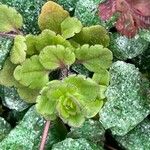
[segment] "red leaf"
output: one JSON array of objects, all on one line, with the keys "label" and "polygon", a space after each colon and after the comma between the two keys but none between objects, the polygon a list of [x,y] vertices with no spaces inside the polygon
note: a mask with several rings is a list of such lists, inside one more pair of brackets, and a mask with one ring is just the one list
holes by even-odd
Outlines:
[{"label": "red leaf", "polygon": [[107,1],[99,5],[99,16],[100,16],[103,21],[104,19],[104,21],[109,19],[116,11],[116,0],[107,0]]},{"label": "red leaf", "polygon": [[126,36],[130,38],[134,36],[135,36],[136,32],[137,34],[137,29],[138,29],[134,20],[134,19],[130,13],[129,12],[125,14],[123,14],[121,15],[118,20],[116,24],[116,27],[117,29],[121,34]]}]

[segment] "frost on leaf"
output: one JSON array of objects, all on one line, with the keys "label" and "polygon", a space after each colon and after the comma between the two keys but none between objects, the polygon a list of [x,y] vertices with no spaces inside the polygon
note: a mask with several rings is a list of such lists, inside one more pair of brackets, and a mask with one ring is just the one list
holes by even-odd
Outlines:
[{"label": "frost on leaf", "polygon": [[[37,101],[36,107],[38,112],[43,115],[46,119],[50,120],[54,120],[56,118],[57,114],[63,121],[71,126],[78,127],[82,125],[85,120],[85,118],[89,118],[93,117],[98,113],[101,108],[103,104],[103,101],[99,98],[99,94],[100,86],[95,82],[91,79],[87,79],[83,76],[78,76],[72,75],[68,77],[61,81],[56,80],[54,81],[49,82],[49,84],[45,87],[43,89],[40,96],[38,96]],[[89,90],[91,90],[90,94],[89,95]]]},{"label": "frost on leaf", "polygon": [[61,33],[61,24],[65,18],[67,18],[69,15],[70,14],[61,7],[61,6],[54,2],[50,1],[46,3],[45,3],[43,7],[42,6],[41,14],[39,16],[38,23],[41,30],[48,29],[49,29],[56,32],[57,33]]},{"label": "frost on leaf", "polygon": [[39,89],[43,87],[49,80],[48,75],[48,70],[47,72],[41,64],[40,64],[38,56],[35,55],[30,58],[26,59],[23,63],[15,68],[14,75],[15,79],[21,84],[32,89]]},{"label": "frost on leaf", "polygon": [[146,84],[146,82],[142,80],[141,75],[139,71],[134,65],[126,63],[121,61],[116,61],[112,66],[110,70],[111,77],[110,82],[110,84],[107,89],[106,94],[107,101],[104,105],[104,106],[100,111],[100,121],[104,127],[106,129],[110,129],[114,135],[120,135],[122,136],[126,134],[131,130],[145,118],[147,117],[147,116],[150,112],[150,105],[147,92],[148,92],[148,81]]},{"label": "frost on leaf", "polygon": [[42,65],[47,69],[52,70],[58,68],[62,68],[68,65],[70,65],[74,63],[75,61],[75,54],[73,53],[73,49],[71,48],[65,48],[65,47],[61,45],[56,45],[58,46],[48,46],[46,47],[40,52],[39,59]]},{"label": "frost on leaf", "polygon": [[74,35],[80,32],[82,28],[82,24],[81,23],[77,18],[73,17],[67,17],[61,24],[61,30],[62,36],[66,39],[73,37]]},{"label": "frost on leaf", "polygon": [[9,7],[6,5],[1,5],[0,3],[0,32],[5,32],[16,31],[16,29],[21,28],[23,24],[23,20],[21,15],[13,8]]},{"label": "frost on leaf", "polygon": [[26,41],[25,37],[24,37],[21,35],[17,35],[14,40],[14,44],[11,51],[10,55],[10,59],[13,64],[19,64],[23,62],[24,60],[25,62],[26,56],[27,47],[25,42]]},{"label": "frost on leaf", "polygon": [[82,28],[81,32],[80,33],[75,35],[73,38],[73,40],[82,45],[85,44],[93,45],[97,44],[104,45],[102,46],[107,47],[109,44],[109,40],[110,42],[109,36],[107,30],[103,27],[99,25],[95,25],[95,26],[86,27]]},{"label": "frost on leaf", "polygon": [[115,138],[122,147],[129,150],[137,150],[141,149],[142,150],[146,150],[150,149],[150,123],[149,119],[146,119],[139,124],[132,130],[124,136],[115,136]]},{"label": "frost on leaf", "polygon": [[82,47],[81,45],[81,48],[76,49],[75,52],[76,57],[78,62],[83,64],[87,69],[93,72],[99,72],[103,69],[108,69],[110,66],[112,62],[112,57],[113,59],[112,53],[109,49],[105,48],[101,45],[97,45],[91,46],[87,45],[83,45]]},{"label": "frost on leaf", "polygon": [[93,143],[91,143],[87,140],[83,138],[76,139],[68,138],[64,139],[66,140],[57,143],[53,145],[52,150],[61,150],[59,149],[64,150],[103,150],[103,149],[102,147],[97,145]]}]

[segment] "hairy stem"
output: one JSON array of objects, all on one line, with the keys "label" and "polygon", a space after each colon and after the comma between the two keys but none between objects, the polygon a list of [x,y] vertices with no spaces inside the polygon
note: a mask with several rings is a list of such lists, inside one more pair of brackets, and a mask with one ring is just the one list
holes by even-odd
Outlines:
[{"label": "hairy stem", "polygon": [[50,121],[46,121],[43,133],[40,145],[40,149],[38,150],[44,150],[44,149],[46,142],[47,138],[50,125]]}]

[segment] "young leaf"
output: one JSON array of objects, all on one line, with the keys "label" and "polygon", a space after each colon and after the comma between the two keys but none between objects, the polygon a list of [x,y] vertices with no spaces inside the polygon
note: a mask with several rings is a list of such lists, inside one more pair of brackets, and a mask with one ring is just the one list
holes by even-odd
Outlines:
[{"label": "young leaf", "polygon": [[62,8],[61,6],[54,2],[50,1],[46,3],[45,4],[42,8],[41,15],[40,13],[38,23],[41,30],[48,29],[49,29],[56,32],[57,33],[61,33],[61,24],[64,19],[69,16],[69,13]]},{"label": "young leaf", "polygon": [[61,30],[62,36],[66,39],[73,37],[74,35],[80,32],[82,28],[82,24],[77,18],[73,17],[67,17],[61,24]]},{"label": "young leaf", "polygon": [[15,79],[13,75],[14,70],[16,67],[16,65],[12,64],[12,63],[9,59],[8,57],[4,64],[3,68],[0,72],[0,84],[8,87],[15,86],[19,84]]},{"label": "young leaf", "polygon": [[7,32],[14,31],[19,28],[21,28],[23,24],[23,20],[21,15],[13,8],[9,7],[6,5],[1,5],[0,3],[0,32]]},{"label": "young leaf", "polygon": [[26,42],[27,49],[26,54],[30,56],[34,55],[38,53],[36,47],[36,41],[37,37],[35,35],[29,34],[27,36],[26,34],[25,40],[26,38],[25,44]]},{"label": "young leaf", "polygon": [[110,76],[108,71],[107,70],[103,70],[103,69],[98,72],[100,73],[94,73],[93,77],[92,78],[94,81],[101,85],[105,85],[108,86],[109,84]]},{"label": "young leaf", "polygon": [[19,64],[23,62],[24,60],[25,62],[26,56],[27,47],[25,41],[26,40],[25,37],[24,37],[21,35],[17,35],[15,38],[13,47],[12,48],[10,55],[10,59],[13,64]]},{"label": "young leaf", "polygon": [[75,76],[77,75],[70,75],[69,77],[64,79],[64,82],[70,84],[75,85],[73,86],[78,87],[80,93],[85,96],[87,101],[91,101],[97,97],[99,92],[99,85],[91,79],[89,78],[84,77],[86,76],[81,75]]},{"label": "young leaf", "polygon": [[87,45],[83,45],[82,47],[75,50],[75,54],[78,61],[84,65],[87,69],[93,72],[101,72],[102,69],[106,69],[110,67],[113,58],[112,53],[109,49],[105,48],[101,45],[96,45],[88,47],[90,46],[86,44]]},{"label": "young leaf", "polygon": [[59,44],[64,46],[65,47],[72,47],[72,45],[60,35],[56,35],[56,33],[50,30],[46,29],[47,30],[42,31],[42,33],[36,37],[36,46],[35,46],[38,52],[39,52],[44,48],[47,46],[51,45],[55,45]]},{"label": "young leaf", "polygon": [[46,71],[42,65],[41,65],[39,61],[39,57],[35,55],[30,58],[25,60],[22,64],[22,65],[17,66],[14,72],[14,76],[17,81],[21,84],[25,86],[27,86],[32,89],[41,89],[49,80],[48,75],[48,71]]},{"label": "young leaf", "polygon": [[58,46],[48,46],[44,48],[41,52],[39,56],[39,59],[41,63],[46,69],[50,69],[52,70],[57,68],[60,67],[60,68],[65,66],[66,65],[70,65],[74,63],[75,61],[75,54],[73,53],[73,49],[71,48],[65,48],[65,47],[61,45],[56,45]]},{"label": "young leaf", "polygon": [[73,37],[73,40],[82,45],[85,44],[93,45],[97,44],[104,45],[102,46],[107,47],[109,44],[110,39],[107,31],[105,28],[99,25],[93,25],[95,26],[86,27],[82,28],[81,32],[77,34]]},{"label": "young leaf", "polygon": [[[102,106],[102,100],[98,100],[99,94],[99,85],[91,79],[87,79],[83,76],[78,76],[72,75],[68,77],[61,81],[56,80],[54,81],[49,82],[49,83],[46,87],[45,86],[41,92],[41,95],[37,98],[37,102],[36,107],[38,112],[43,115],[46,119],[51,120],[55,119],[56,115],[60,117],[63,121],[63,122],[68,124],[71,126],[78,127],[82,125],[85,120],[85,118],[90,118],[95,116],[99,111]],[[89,95],[89,91],[91,91],[90,93]]]},{"label": "young leaf", "polygon": [[61,84],[61,82],[57,80],[54,80],[50,82],[41,90],[39,97],[38,95],[37,99],[36,108],[37,112],[41,114],[48,120],[55,120],[56,118],[56,104],[59,97],[58,91],[56,94],[53,94],[53,92],[57,90],[57,89]]}]

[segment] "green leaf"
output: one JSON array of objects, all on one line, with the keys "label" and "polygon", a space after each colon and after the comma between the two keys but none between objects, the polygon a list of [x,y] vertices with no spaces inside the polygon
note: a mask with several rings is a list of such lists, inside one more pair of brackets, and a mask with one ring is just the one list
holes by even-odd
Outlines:
[{"label": "green leaf", "polygon": [[83,138],[75,139],[70,138],[66,138],[66,139],[53,145],[52,150],[102,150],[104,149],[100,146],[96,144],[92,143],[87,140]]},{"label": "green leaf", "polygon": [[84,116],[85,114],[86,118],[92,118],[93,117],[99,112],[103,105],[103,100],[95,99],[97,100],[94,100],[88,103],[85,103],[84,107],[83,108]]},{"label": "green leaf", "polygon": [[74,35],[80,32],[82,28],[82,24],[81,23],[77,18],[73,17],[69,17],[65,19],[61,24],[61,30],[62,36],[66,39],[73,37]]},{"label": "green leaf", "polygon": [[65,47],[61,45],[56,45],[58,46],[48,46],[44,48],[41,52],[39,56],[39,59],[41,63],[46,69],[50,69],[52,70],[58,68],[58,67],[63,68],[64,66],[73,64],[75,61],[75,54],[73,53],[73,49],[71,48],[65,48]]},{"label": "green leaf", "polygon": [[64,79],[64,82],[70,84],[71,84],[78,88],[79,92],[80,93],[86,97],[86,101],[91,101],[95,99],[96,99],[97,95],[98,97],[99,90],[99,86],[96,82],[89,78],[84,77],[86,76],[81,75],[75,76],[77,75],[70,75],[69,77]]},{"label": "green leaf", "polygon": [[3,68],[0,72],[0,84],[8,87],[15,86],[17,86],[19,84],[15,79],[13,75],[14,71],[14,70],[16,67],[16,65],[12,64],[12,63],[9,59],[8,57],[4,64]]},{"label": "green leaf", "polygon": [[79,63],[81,63],[89,70],[93,72],[101,72],[102,69],[106,69],[110,67],[113,58],[112,53],[109,49],[105,48],[101,45],[96,45],[88,47],[90,46],[88,45],[83,45],[82,47],[75,50],[75,54],[77,59]]},{"label": "green leaf", "polygon": [[94,74],[92,78],[94,81],[101,85],[105,85],[108,86],[109,85],[110,75],[108,71],[107,70],[103,70],[103,69],[98,73],[94,73]]},{"label": "green leaf", "polygon": [[5,32],[16,31],[16,29],[21,28],[23,24],[23,20],[21,15],[13,8],[9,7],[6,5],[0,5],[0,32]]},{"label": "green leaf", "polygon": [[38,23],[41,30],[48,29],[49,29],[56,32],[57,33],[61,33],[61,24],[64,19],[69,16],[69,13],[62,8],[61,6],[54,2],[50,1],[46,3],[45,4],[42,8],[41,15],[40,13]]},{"label": "green leaf", "polygon": [[52,81],[47,84],[48,85],[44,87],[40,93],[40,96],[37,97],[36,109],[38,113],[42,114],[47,120],[55,120],[56,118],[56,110],[55,110],[58,98],[59,98],[59,94],[58,93],[54,94],[52,92],[57,90],[57,88],[59,88],[61,84],[61,82],[57,80],[54,80]]},{"label": "green leaf", "polygon": [[56,35],[56,33],[50,30],[46,29],[47,30],[42,31],[42,33],[36,37],[36,44],[35,46],[38,52],[39,52],[44,48],[47,46],[53,45],[57,45],[59,44],[64,46],[65,47],[72,47],[72,46],[69,41],[65,40],[61,35]]},{"label": "green leaf", "polygon": [[12,47],[13,41],[13,39],[12,38],[4,37],[0,37],[0,70],[1,70],[4,64],[4,63],[7,58]]},{"label": "green leaf", "polygon": [[89,120],[86,120],[82,126],[78,128],[73,127],[71,128],[69,133],[68,133],[67,137],[75,139],[82,138],[84,138],[93,143],[95,143],[99,145],[99,144],[103,145],[104,143],[103,144],[105,136],[105,131],[102,125],[99,121],[91,119],[87,119]]},{"label": "green leaf", "polygon": [[26,56],[27,47],[25,42],[26,41],[25,37],[24,37],[21,35],[17,35],[14,40],[14,44],[11,51],[10,55],[10,59],[12,63],[17,64],[19,64],[23,62],[24,60],[25,62]]},{"label": "green leaf", "polygon": [[39,57],[35,55],[30,58],[25,60],[22,64],[22,65],[17,66],[14,72],[14,76],[17,81],[21,84],[25,86],[27,86],[32,89],[41,89],[49,80],[48,75],[48,71],[46,71],[42,65],[41,65],[39,61]]},{"label": "green leaf", "polygon": [[19,95],[22,99],[28,103],[35,103],[36,101],[36,99],[39,94],[39,90],[31,89],[27,87],[22,86],[22,87],[17,88],[17,91]]},{"label": "green leaf", "polygon": [[73,40],[82,45],[85,44],[93,45],[97,44],[104,45],[102,46],[107,47],[109,44],[110,39],[107,31],[105,28],[99,25],[95,25],[95,26],[86,27],[82,28],[81,32],[77,34],[73,37]]},{"label": "green leaf", "polygon": [[[36,107],[38,112],[44,116],[47,120],[52,120],[56,119],[56,116],[60,117],[63,121],[65,123],[66,123],[71,126],[78,127],[82,125],[86,118],[90,118],[95,116],[98,113],[102,106],[103,101],[98,99],[99,95],[100,86],[95,82],[91,79],[87,79],[83,76],[76,76],[72,75],[61,81],[57,80],[56,80],[49,82],[46,87],[43,88],[39,97],[38,95]],[[89,93],[90,90],[90,95]]]},{"label": "green leaf", "polygon": [[30,56],[31,56],[38,53],[38,52],[36,48],[36,41],[37,37],[34,35],[28,34],[27,36],[26,34],[25,40],[26,38],[25,44],[26,42],[27,49],[26,54]]},{"label": "green leaf", "polygon": [[9,123],[5,121],[5,119],[1,117],[0,118],[0,128],[1,126],[0,131],[0,142],[8,135],[11,129],[11,127]]}]

